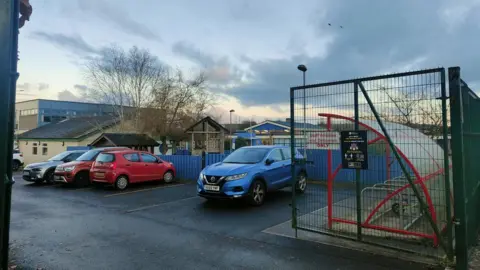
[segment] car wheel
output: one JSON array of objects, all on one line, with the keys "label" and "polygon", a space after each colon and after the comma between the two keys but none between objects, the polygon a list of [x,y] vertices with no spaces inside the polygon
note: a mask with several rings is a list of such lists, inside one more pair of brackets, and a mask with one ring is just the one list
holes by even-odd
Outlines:
[{"label": "car wheel", "polygon": [[263,204],[264,202],[265,197],[266,193],[266,189],[264,184],[263,182],[259,180],[255,180],[251,185],[249,195],[249,203],[254,206],[259,206]]},{"label": "car wheel", "polygon": [[15,159],[12,163],[12,170],[14,171],[18,171],[20,167],[20,162],[16,160]]},{"label": "car wheel", "polygon": [[74,182],[75,187],[85,187],[89,185],[90,183],[89,178],[89,174],[84,172],[80,172],[75,175]]},{"label": "car wheel", "polygon": [[174,181],[174,176],[172,171],[168,171],[164,174],[163,179],[165,183],[170,183]]},{"label": "car wheel", "polygon": [[118,177],[115,183],[115,188],[119,190],[125,190],[127,187],[129,183],[128,178],[125,176],[122,176]]},{"label": "car wheel", "polygon": [[44,178],[45,182],[49,184],[53,184],[54,182],[54,171],[52,170],[45,172]]},{"label": "car wheel", "polygon": [[295,188],[298,193],[304,193],[306,189],[307,185],[307,178],[305,173],[301,172],[297,177],[297,180]]}]

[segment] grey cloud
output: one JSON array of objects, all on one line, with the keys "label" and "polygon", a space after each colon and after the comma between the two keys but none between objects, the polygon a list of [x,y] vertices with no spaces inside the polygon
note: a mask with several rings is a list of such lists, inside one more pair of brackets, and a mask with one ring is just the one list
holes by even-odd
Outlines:
[{"label": "grey cloud", "polygon": [[172,47],[173,52],[178,55],[186,58],[200,66],[206,69],[206,74],[210,82],[215,83],[221,84],[225,84],[234,81],[240,80],[242,73],[238,68],[231,64],[227,57],[215,58],[211,55],[204,53],[191,44],[183,41],[175,43]]},{"label": "grey cloud", "polygon": [[17,91],[29,91],[31,87],[30,83],[26,82],[28,83],[18,84],[17,82]]},{"label": "grey cloud", "polygon": [[33,37],[49,42],[55,45],[68,50],[75,54],[82,56],[86,56],[99,53],[101,50],[87,43],[82,37],[78,35],[72,36],[59,33],[49,33],[38,31],[33,33]]},{"label": "grey cloud", "polygon": [[81,101],[81,98],[77,96],[71,92],[67,90],[60,91],[57,95],[58,100],[67,101]]},{"label": "grey cloud", "polygon": [[86,91],[88,88],[86,85],[82,85],[76,84],[75,83],[74,88],[78,90]]},{"label": "grey cloud", "polygon": [[38,86],[38,90],[41,91],[45,90],[49,88],[49,84],[45,83],[39,83]]},{"label": "grey cloud", "polygon": [[99,18],[112,24],[121,31],[131,35],[137,36],[146,39],[151,39],[161,41],[161,37],[157,33],[152,31],[149,25],[145,25],[140,23],[134,19],[119,5],[111,2],[107,2],[103,0],[78,0],[77,2],[79,9],[83,12],[88,12],[98,17]]},{"label": "grey cloud", "polygon": [[246,106],[282,103],[286,105],[289,101],[289,87],[302,84],[302,74],[296,68],[299,63],[307,65],[307,83],[312,83],[375,75],[380,73],[406,71],[405,69],[418,69],[458,65],[462,67],[462,77],[468,81],[477,81],[479,76],[475,73],[480,69],[480,54],[476,53],[480,45],[480,38],[478,38],[478,27],[480,19],[473,14],[478,14],[479,6],[469,6],[477,12],[461,13],[462,18],[456,20],[456,24],[453,30],[443,12],[458,5],[445,0],[433,6],[431,2],[410,0],[404,1],[332,1],[327,5],[322,4],[320,8],[328,10],[327,16],[323,16],[315,22],[316,34],[320,37],[324,35],[332,35],[336,38],[329,48],[326,57],[309,57],[299,54],[289,59],[261,61],[244,57],[243,60],[250,65],[251,83],[245,83],[224,92],[237,98]]}]

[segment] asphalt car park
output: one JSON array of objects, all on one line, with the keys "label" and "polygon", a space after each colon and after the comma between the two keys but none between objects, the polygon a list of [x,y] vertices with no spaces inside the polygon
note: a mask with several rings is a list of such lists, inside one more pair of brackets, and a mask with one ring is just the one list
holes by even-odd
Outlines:
[{"label": "asphalt car park", "polygon": [[[96,187],[76,188],[70,186],[29,183],[21,179],[21,175],[16,173],[12,204],[11,227],[12,258],[26,269],[113,269],[416,269],[424,266],[340,248],[264,233],[263,230],[289,220],[291,212],[291,191],[287,189],[268,194],[265,203],[260,207],[251,207],[241,201],[229,201],[209,202],[197,196],[195,183],[182,181],[170,184],[152,183],[132,186],[125,191],[118,191],[108,187],[100,188]],[[310,185],[306,192],[324,192],[324,186]]]}]

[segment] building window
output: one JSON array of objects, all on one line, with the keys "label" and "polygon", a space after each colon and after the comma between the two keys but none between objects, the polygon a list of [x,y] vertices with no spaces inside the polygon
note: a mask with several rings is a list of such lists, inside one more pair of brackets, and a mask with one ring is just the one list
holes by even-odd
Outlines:
[{"label": "building window", "polygon": [[46,143],[43,143],[42,146],[42,155],[48,155],[48,148]]},{"label": "building window", "polygon": [[38,153],[38,148],[37,143],[33,143],[32,149],[32,153],[33,155],[37,155]]},{"label": "building window", "polygon": [[52,122],[51,121],[51,117],[49,116],[43,116],[43,122],[48,123]]}]

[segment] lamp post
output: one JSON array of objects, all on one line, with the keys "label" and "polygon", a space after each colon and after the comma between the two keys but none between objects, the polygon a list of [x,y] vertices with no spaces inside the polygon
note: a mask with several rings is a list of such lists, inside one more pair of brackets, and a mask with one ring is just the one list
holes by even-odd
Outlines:
[{"label": "lamp post", "polygon": [[[307,69],[307,68],[305,65],[301,64],[302,65],[298,65],[297,69],[301,71],[302,71],[303,75],[303,129],[304,149],[304,154],[305,160],[307,159],[306,144],[307,146],[306,129],[306,98],[305,77]],[[294,122],[295,124],[295,120],[293,118]]]},{"label": "lamp post", "polygon": [[230,125],[229,129],[231,142],[230,143],[230,149],[232,152],[233,148],[233,143],[232,128],[232,113],[233,113],[236,111],[232,109],[228,112],[230,112]]}]

